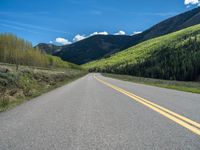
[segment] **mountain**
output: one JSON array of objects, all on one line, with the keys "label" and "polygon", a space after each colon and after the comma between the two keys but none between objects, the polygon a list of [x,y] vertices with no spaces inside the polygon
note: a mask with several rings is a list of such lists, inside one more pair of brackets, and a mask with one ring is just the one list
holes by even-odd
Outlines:
[{"label": "mountain", "polygon": [[79,64],[87,63],[87,62],[95,60],[100,58],[105,57],[117,52],[121,51],[121,50],[126,48],[132,44],[131,36],[123,35],[95,35],[85,39],[69,45],[62,46],[58,46],[51,44],[39,43],[36,47],[45,52],[48,54],[50,54],[61,57],[63,60],[67,60],[74,63]]},{"label": "mountain", "polygon": [[96,61],[83,65],[86,68],[90,71],[104,72],[121,74],[125,74],[137,76],[156,78],[164,79],[179,80],[192,81],[200,79],[200,25],[196,25],[167,35],[166,35],[146,41],[132,47],[121,52],[115,54],[109,58],[103,59]]},{"label": "mountain", "polygon": [[135,35],[131,36],[117,35],[99,35],[93,36],[72,44],[60,47],[55,47],[51,45],[47,44],[43,44],[43,46],[37,46],[42,50],[52,54],[60,57],[64,60],[65,60],[78,64],[83,64],[88,62],[106,57],[110,57],[109,56],[123,50],[127,48],[135,45],[146,40],[177,31],[200,23],[200,7],[199,7],[192,10],[168,19],[154,26],[140,34]]},{"label": "mountain", "polygon": [[117,36],[113,35],[96,35],[83,40],[82,40],[73,44],[64,46],[62,47],[61,51],[53,54],[60,57],[64,60],[67,60],[73,62],[74,62],[77,64],[83,64],[100,58],[105,57],[112,54],[120,51],[123,49],[127,48],[128,45],[131,45],[131,40],[130,36],[120,35]]},{"label": "mountain", "polygon": [[200,23],[200,7],[199,7],[192,10],[181,14],[168,19],[161,22],[147,30],[142,33],[141,36],[142,41],[147,40],[151,38],[157,37],[163,35],[170,33],[186,28]]},{"label": "mountain", "polygon": [[61,50],[62,47],[61,46],[57,46],[53,44],[39,43],[41,44],[39,44],[36,46],[34,47],[37,48],[43,51],[44,52],[46,52],[48,54],[53,54]]}]

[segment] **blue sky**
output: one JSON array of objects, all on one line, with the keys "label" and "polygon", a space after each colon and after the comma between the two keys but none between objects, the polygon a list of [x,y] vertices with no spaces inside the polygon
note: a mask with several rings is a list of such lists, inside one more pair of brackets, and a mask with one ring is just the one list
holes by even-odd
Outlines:
[{"label": "blue sky", "polygon": [[170,17],[198,6],[199,4],[199,0],[0,0],[0,32],[9,32],[28,40],[32,42],[34,45],[41,42],[59,44],[69,44],[95,34],[125,34],[129,35],[142,31],[163,20]]}]

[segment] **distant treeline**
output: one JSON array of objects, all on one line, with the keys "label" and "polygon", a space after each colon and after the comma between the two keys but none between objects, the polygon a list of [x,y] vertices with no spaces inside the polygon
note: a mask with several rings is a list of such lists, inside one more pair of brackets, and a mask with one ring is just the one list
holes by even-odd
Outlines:
[{"label": "distant treeline", "polygon": [[33,47],[31,43],[12,34],[8,33],[2,33],[4,34],[0,34],[0,62],[15,64],[20,65],[36,66],[41,67],[74,67],[76,68],[77,66],[73,64],[63,61],[59,58],[54,56],[48,55],[46,53],[42,52],[38,49]]},{"label": "distant treeline", "polygon": [[165,79],[176,80],[182,80],[189,81],[200,80],[200,25],[198,25],[193,27],[189,28],[158,38],[153,39],[142,43],[117,54],[109,58],[89,63],[84,66],[91,71],[104,72],[121,74],[125,74],[137,76]]}]

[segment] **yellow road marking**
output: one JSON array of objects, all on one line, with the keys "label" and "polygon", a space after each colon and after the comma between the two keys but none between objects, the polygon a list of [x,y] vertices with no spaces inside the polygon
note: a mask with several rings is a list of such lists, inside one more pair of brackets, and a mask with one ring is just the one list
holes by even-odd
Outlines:
[{"label": "yellow road marking", "polygon": [[95,76],[93,77],[101,83],[117,91],[126,95],[136,101],[142,104],[155,111],[171,120],[177,123],[183,127],[187,128],[189,130],[198,135],[200,135],[200,124],[187,118],[176,113],[170,110],[156,104],[146,99],[140,97],[123,89],[113,85],[98,78],[94,75]]}]

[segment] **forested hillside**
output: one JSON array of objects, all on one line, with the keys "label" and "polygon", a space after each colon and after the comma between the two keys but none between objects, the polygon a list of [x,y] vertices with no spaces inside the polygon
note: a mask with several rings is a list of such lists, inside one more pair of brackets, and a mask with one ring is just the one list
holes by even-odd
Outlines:
[{"label": "forested hillside", "polygon": [[14,35],[6,33],[2,34],[0,34],[0,62],[15,64],[20,65],[36,66],[43,67],[60,67],[73,68],[77,68],[77,66],[73,64],[63,61],[59,58],[54,56],[49,55],[45,53],[41,52],[42,51],[36,48],[33,48],[31,43],[20,38]]},{"label": "forested hillside", "polygon": [[200,25],[195,25],[197,26],[190,27],[180,31],[157,38],[149,40],[128,49],[124,51],[118,53],[109,58],[103,59],[86,64],[83,66],[91,71],[106,72],[110,73],[125,74],[137,76],[156,78],[164,79],[183,80],[199,80],[200,74]]}]

